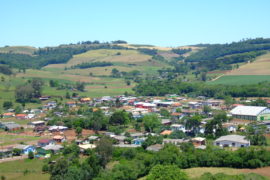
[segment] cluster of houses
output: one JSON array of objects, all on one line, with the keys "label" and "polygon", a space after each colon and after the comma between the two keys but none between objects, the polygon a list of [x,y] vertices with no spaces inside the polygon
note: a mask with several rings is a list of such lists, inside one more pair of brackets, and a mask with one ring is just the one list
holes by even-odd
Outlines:
[{"label": "cluster of houses", "polygon": [[[180,123],[183,118],[187,116],[192,116],[196,114],[204,115],[205,119],[203,119],[198,131],[200,134],[204,134],[205,128],[205,124],[212,119],[212,112],[204,112],[204,107],[207,106],[214,110],[227,110],[223,100],[209,99],[202,96],[192,99],[175,95],[168,95],[165,97],[129,97],[123,96],[113,97],[107,96],[100,98],[76,97],[62,105],[58,105],[57,101],[51,101],[49,97],[42,97],[42,99],[45,102],[41,109],[26,110],[20,114],[16,114],[11,110],[1,115],[3,119],[8,118],[25,119],[29,120],[27,127],[32,128],[34,132],[39,133],[49,132],[50,133],[67,131],[68,127],[59,125],[47,126],[46,121],[50,120],[50,117],[41,118],[38,114],[47,112],[57,108],[57,111],[53,111],[54,115],[61,117],[65,115],[61,110],[65,106],[71,109],[75,109],[83,104],[96,109],[102,109],[106,116],[112,115],[111,107],[122,109],[131,113],[135,119],[140,118],[149,113],[155,113],[160,117],[162,125],[167,128],[159,134],[139,132],[135,132],[127,134],[125,133],[118,135],[111,132],[103,132],[103,135],[108,136],[114,140],[114,146],[119,147],[125,147],[134,148],[142,146],[143,142],[147,139],[149,135],[153,136],[162,135],[164,138],[162,143],[149,146],[146,150],[154,151],[158,151],[166,144],[171,143],[177,145],[186,142],[191,142],[197,148],[203,149],[206,148],[206,139],[203,137],[197,137],[186,139],[169,139],[168,137],[175,131],[181,131],[188,134],[191,129],[187,129],[183,123]],[[50,152],[57,153],[63,148],[62,143],[68,140],[61,134],[55,135],[50,139],[42,139],[38,141],[36,145],[16,145],[11,148],[0,149],[0,157],[7,157],[11,155],[13,149],[20,149],[22,154],[28,154],[31,150],[38,156],[47,156]],[[252,106],[247,106],[239,104],[235,104],[230,111],[227,111],[230,117],[237,119],[252,121],[259,121],[266,124],[270,128],[270,110],[268,107]],[[220,137],[213,142],[214,145],[222,147],[246,147],[250,146],[250,141],[243,136],[234,134],[239,128],[238,123],[227,122],[229,123],[223,123],[223,127],[227,128],[230,135]],[[101,136],[90,136],[76,141],[82,152],[88,149],[92,149],[96,147],[96,143]],[[12,121],[0,121],[0,128],[10,131],[19,130],[22,126]],[[163,117],[160,112],[163,107],[170,113],[170,117]]]}]

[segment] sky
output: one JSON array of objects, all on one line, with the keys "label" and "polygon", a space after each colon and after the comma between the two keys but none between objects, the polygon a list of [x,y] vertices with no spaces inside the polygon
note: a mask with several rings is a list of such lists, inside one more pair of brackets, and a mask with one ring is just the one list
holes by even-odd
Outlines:
[{"label": "sky", "polygon": [[103,41],[124,40],[132,44],[148,44],[160,46],[172,47],[204,43],[229,43],[233,41],[238,41],[244,38],[254,38],[259,37],[270,38],[270,0],[132,0],[25,0],[0,0],[0,46],[11,45],[26,45],[38,47],[51,46],[62,44],[76,43],[80,41],[95,40]]}]

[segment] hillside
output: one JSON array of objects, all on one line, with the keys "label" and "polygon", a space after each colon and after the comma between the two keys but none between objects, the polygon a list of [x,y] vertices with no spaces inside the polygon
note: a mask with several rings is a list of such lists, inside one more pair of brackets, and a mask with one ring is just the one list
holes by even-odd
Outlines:
[{"label": "hillside", "polygon": [[4,46],[6,47],[1,47],[0,49],[0,53],[8,53],[23,54],[32,55],[37,49],[35,47],[27,46]]},{"label": "hillside", "polygon": [[258,57],[252,62],[245,63],[243,64],[238,68],[234,69],[230,71],[225,71],[224,74],[219,75],[219,77],[215,80],[207,83],[210,84],[232,84],[236,85],[247,84],[252,84],[261,82],[266,81],[270,82],[270,52],[267,53]]},{"label": "hillside", "polygon": [[235,69],[225,75],[270,75],[270,52],[267,53],[267,54],[257,57],[256,60],[250,63],[245,64],[241,66],[240,67],[239,69]]}]

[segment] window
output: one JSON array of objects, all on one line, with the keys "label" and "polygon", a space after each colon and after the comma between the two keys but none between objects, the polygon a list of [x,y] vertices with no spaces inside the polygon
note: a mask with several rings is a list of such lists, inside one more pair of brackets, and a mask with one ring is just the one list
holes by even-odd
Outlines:
[{"label": "window", "polygon": [[233,148],[235,145],[235,143],[232,143]]}]

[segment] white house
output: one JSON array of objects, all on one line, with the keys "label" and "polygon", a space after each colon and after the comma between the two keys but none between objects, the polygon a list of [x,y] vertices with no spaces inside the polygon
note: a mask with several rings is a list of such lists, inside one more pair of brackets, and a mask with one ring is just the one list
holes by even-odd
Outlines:
[{"label": "white house", "polygon": [[181,131],[186,132],[185,126],[181,124],[172,124],[171,126],[171,130],[174,131]]},{"label": "white house", "polygon": [[246,139],[246,137],[245,136],[237,135],[225,135],[227,136],[222,136],[214,141],[214,145],[222,147],[246,147],[250,146],[250,141]]}]

